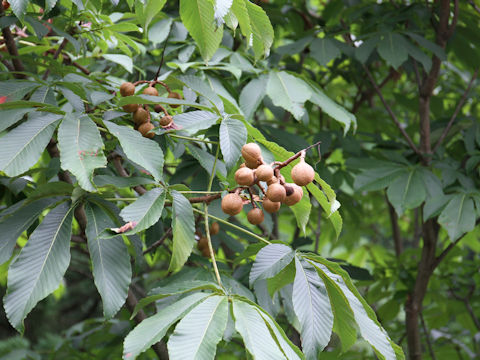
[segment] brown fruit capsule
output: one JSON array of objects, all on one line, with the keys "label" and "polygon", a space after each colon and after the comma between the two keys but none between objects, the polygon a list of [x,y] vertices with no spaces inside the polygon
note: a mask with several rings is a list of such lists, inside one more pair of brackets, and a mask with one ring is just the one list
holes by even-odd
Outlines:
[{"label": "brown fruit capsule", "polygon": [[239,214],[242,210],[243,206],[243,200],[238,194],[232,193],[225,195],[221,203],[222,210],[223,212],[232,216]]},{"label": "brown fruit capsule", "polygon": [[274,176],[269,180],[267,181],[267,185],[269,186],[273,184],[278,183],[278,180],[276,176]]},{"label": "brown fruit capsule", "polygon": [[251,161],[245,161],[246,168],[247,167],[251,169],[256,169],[261,163],[260,159],[259,161],[249,162]]},{"label": "brown fruit capsule", "polygon": [[134,124],[140,125],[147,122],[149,117],[148,111],[141,107],[137,107],[139,108],[134,112],[133,117],[133,121],[136,123]]},{"label": "brown fruit capsule", "polygon": [[138,109],[139,105],[137,104],[127,104],[123,106],[122,107],[125,112],[132,113],[136,111]]},{"label": "brown fruit capsule", "polygon": [[210,256],[209,248],[207,246],[205,249],[204,247],[201,251],[203,257],[204,255],[204,257],[209,258]]},{"label": "brown fruit capsule", "polygon": [[239,168],[243,168],[246,167],[245,163],[242,163],[239,167]]},{"label": "brown fruit capsule", "polygon": [[278,212],[281,206],[281,203],[279,202],[274,202],[268,199],[269,198],[264,198],[263,203],[263,208],[266,212],[271,213],[273,213]]},{"label": "brown fruit capsule", "polygon": [[263,222],[264,218],[264,216],[263,211],[259,208],[252,208],[247,214],[247,218],[249,222],[253,225],[257,225]]},{"label": "brown fruit capsule", "polygon": [[[175,92],[171,92],[168,94],[168,98],[170,98],[182,100],[182,96],[179,93]],[[175,108],[179,107],[181,105],[175,104],[170,104],[170,107]]]},{"label": "brown fruit capsule", "polygon": [[291,176],[296,185],[303,186],[307,185],[313,181],[315,174],[314,169],[302,159],[301,159],[299,163],[292,168],[291,172]]},{"label": "brown fruit capsule", "polygon": [[209,230],[211,235],[215,235],[219,233],[220,227],[218,223],[217,222],[213,222],[210,226]]},{"label": "brown fruit capsule", "polygon": [[152,138],[156,135],[152,132],[150,132],[154,127],[153,123],[147,122],[139,126],[138,131],[142,133],[143,136],[148,138]]},{"label": "brown fruit capsule", "polygon": [[120,92],[122,96],[129,96],[134,95],[135,91],[135,86],[130,82],[125,82],[121,84],[120,88]]},{"label": "brown fruit capsule", "polygon": [[254,174],[252,170],[246,167],[238,169],[235,173],[235,181],[240,185],[245,186],[249,186],[253,185],[255,178]]},{"label": "brown fruit capsule", "polygon": [[173,120],[172,116],[168,115],[164,116],[160,119],[160,125],[163,127],[169,126],[173,121]]},{"label": "brown fruit capsule", "polygon": [[245,160],[247,166],[249,166],[248,162],[249,163],[252,164],[256,164],[262,158],[261,155],[261,150],[259,146],[257,144],[253,143],[248,143],[243,146],[241,150],[242,156]]},{"label": "brown fruit capsule", "polygon": [[255,173],[259,181],[269,181],[273,176],[273,169],[268,165],[262,164],[264,165],[261,165],[257,168]]},{"label": "brown fruit capsule", "polygon": [[270,185],[267,190],[266,195],[271,201],[276,202],[283,202],[286,197],[286,192],[285,187],[277,183]]},{"label": "brown fruit capsule", "polygon": [[150,86],[148,87],[143,90],[143,94],[154,96],[158,96],[158,92],[156,88],[152,86]]},{"label": "brown fruit capsule", "polygon": [[286,189],[287,187],[292,189],[292,191],[289,196],[287,190],[287,195],[283,203],[289,206],[295,205],[297,203],[302,199],[303,195],[303,188],[295,184],[285,184]]},{"label": "brown fruit capsule", "polygon": [[208,241],[207,237],[205,237],[201,236],[197,243],[197,248],[201,251],[206,248],[208,251]]},{"label": "brown fruit capsule", "polygon": [[160,105],[158,104],[154,106],[154,111],[158,113],[159,113],[163,111],[163,107]]}]

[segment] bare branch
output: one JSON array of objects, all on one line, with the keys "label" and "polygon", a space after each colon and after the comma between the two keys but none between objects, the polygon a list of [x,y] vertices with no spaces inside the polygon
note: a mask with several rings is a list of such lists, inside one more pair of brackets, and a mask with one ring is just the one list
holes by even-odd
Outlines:
[{"label": "bare branch", "polygon": [[144,255],[152,251],[163,244],[166,239],[170,236],[172,232],[172,228],[169,228],[160,239],[155,242],[145,250],[143,252]]},{"label": "bare branch", "polygon": [[472,76],[472,77],[459,102],[458,102],[457,106],[448,123],[437,142],[432,151],[435,152],[444,140],[445,139],[453,124],[458,114],[462,108],[466,100],[474,82],[476,79],[478,75],[479,70],[477,67],[477,69]]}]

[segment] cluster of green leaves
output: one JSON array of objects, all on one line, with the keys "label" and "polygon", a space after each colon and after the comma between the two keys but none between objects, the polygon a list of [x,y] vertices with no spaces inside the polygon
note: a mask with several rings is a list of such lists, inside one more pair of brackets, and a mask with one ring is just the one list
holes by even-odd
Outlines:
[{"label": "cluster of green leaves", "polygon": [[[4,189],[0,219],[2,234],[0,262],[8,265],[7,291],[4,300],[5,315],[12,326],[23,333],[25,319],[41,300],[54,292],[68,275],[67,269],[88,254],[93,279],[103,304],[103,317],[111,322],[126,301],[134,272],[151,277],[144,260],[168,277],[142,299],[133,314],[155,301],[158,312],[142,322],[125,337],[123,358],[134,358],[162,339],[177,321],[167,343],[170,358],[213,359],[219,341],[241,337],[249,354],[255,358],[314,359],[328,345],[333,331],[340,338],[344,352],[356,343],[356,326],[381,359],[403,359],[403,352],[390,340],[344,270],[338,265],[313,254],[295,251],[284,243],[273,244],[242,223],[231,225],[219,211],[219,199],[201,208],[189,201],[189,195],[204,191],[218,193],[235,186],[233,175],[240,162],[240,148],[250,140],[261,145],[266,161],[283,161],[294,154],[267,137],[251,123],[262,100],[308,124],[307,102],[317,106],[343,126],[345,133],[357,124],[354,116],[325,95],[316,83],[284,70],[272,68],[262,57],[268,56],[273,42],[273,28],[264,10],[247,0],[221,1],[181,1],[178,9],[154,0],[123,4],[122,12],[100,13],[101,2],[63,1],[46,5],[44,17],[36,20],[39,4],[12,0],[12,14],[1,16],[2,26],[11,26],[21,20],[26,27],[28,45],[18,47],[26,69],[24,81],[8,77],[0,82],[0,95],[7,99],[1,106],[0,168]],[[332,227],[332,240],[340,235],[342,224],[335,192],[317,173],[316,184],[310,184],[301,202],[291,208],[298,227],[306,234],[313,202],[324,211]],[[154,75],[160,50],[156,46],[166,41],[167,70],[160,75],[171,88],[183,93],[183,100],[159,96],[136,95],[122,98],[114,95],[126,72],[147,78]],[[168,105],[179,131],[155,128],[155,139],[144,138],[131,127],[129,116],[120,110],[124,104]],[[209,217],[222,223],[225,229],[213,239],[221,274],[221,283],[215,283],[209,264],[195,253],[195,233]],[[301,350],[291,342],[277,320],[281,313],[287,316],[289,325],[301,334]],[[156,250],[152,257],[141,252],[156,241],[170,227],[173,238],[165,250]],[[62,42],[65,53],[52,59],[48,51],[54,39]],[[236,27],[244,38],[244,46],[234,52],[233,45]],[[231,276],[239,271],[249,274],[251,292],[246,283]],[[241,91],[227,85],[224,74],[244,85]],[[243,252],[244,244],[255,240],[270,243],[265,248],[254,242]],[[133,189],[139,185],[146,189],[137,198]],[[289,182],[291,164],[281,171]],[[233,252],[233,257],[220,247],[219,240]],[[267,216],[269,233],[273,232],[271,216]],[[124,165],[131,176],[117,172]],[[49,34],[44,27],[49,25],[56,35]],[[168,171],[167,163],[174,164],[174,172]],[[155,125],[159,116],[152,113],[152,121]],[[224,24],[234,32],[223,32]],[[257,255],[250,272],[251,257]],[[198,48],[198,55],[188,33]],[[62,11],[69,15],[56,17]],[[70,250],[80,250],[81,256]]]}]

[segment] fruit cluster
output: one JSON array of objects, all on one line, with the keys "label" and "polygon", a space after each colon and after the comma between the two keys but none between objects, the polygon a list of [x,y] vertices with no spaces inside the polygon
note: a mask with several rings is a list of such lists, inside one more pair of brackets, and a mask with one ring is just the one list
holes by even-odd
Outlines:
[{"label": "fruit cluster", "polygon": [[[245,161],[235,173],[235,180],[239,187],[234,192],[230,193],[223,197],[221,204],[223,212],[232,216],[240,213],[243,209],[244,201],[240,195],[240,193],[243,189],[247,188],[250,195],[250,201],[253,207],[247,214],[248,221],[253,225],[257,225],[263,222],[264,218],[264,214],[262,210],[256,206],[255,199],[257,196],[253,194],[253,186],[256,184],[263,194],[263,210],[269,213],[274,213],[279,211],[282,203],[288,206],[294,205],[302,199],[303,195],[303,191],[302,186],[306,186],[313,181],[315,173],[312,167],[304,161],[306,150],[300,152],[283,162],[275,162],[272,164],[266,164],[263,159],[260,147],[254,143],[247,143],[241,148],[242,156]],[[286,183],[284,178],[280,173],[280,169],[287,165],[300,156],[300,162],[293,167],[291,172],[291,176],[294,183]],[[265,182],[267,186],[266,192],[260,182]]]},{"label": "fruit cluster", "polygon": [[[133,114],[132,118],[135,125],[135,129],[139,131],[144,137],[153,138],[155,134],[151,130],[155,127],[151,122],[151,116],[148,105],[131,104],[127,104],[122,107],[124,111]],[[143,89],[142,93],[151,96],[158,96],[159,94],[155,86],[157,84],[164,86],[168,92],[168,98],[182,99],[180,94],[176,92],[172,92],[163,82],[155,81],[148,82],[147,80],[148,86]],[[161,127],[165,129],[174,128],[173,123],[173,118],[162,105],[158,104],[154,106],[154,110],[158,113],[163,112],[164,116],[160,118],[159,122]],[[136,91],[136,84],[145,83],[145,81],[140,81],[135,83],[127,82],[122,83],[120,87],[120,94],[125,97],[134,95]],[[174,108],[180,106],[172,104],[171,107]]]}]

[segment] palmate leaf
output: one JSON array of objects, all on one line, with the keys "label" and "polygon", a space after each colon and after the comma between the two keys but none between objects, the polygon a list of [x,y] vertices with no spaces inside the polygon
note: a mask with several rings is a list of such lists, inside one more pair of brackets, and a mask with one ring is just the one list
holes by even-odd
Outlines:
[{"label": "palmate leaf", "polygon": [[194,234],[195,232],[195,223],[192,206],[186,197],[176,191],[172,191],[173,205],[172,227],[173,231],[173,244],[172,255],[169,267],[169,271],[178,271],[184,264],[190,255],[195,244]]},{"label": "palmate leaf", "polygon": [[292,298],[294,310],[300,323],[300,332],[302,343],[302,347],[307,359],[317,359],[319,352],[323,350],[330,340],[333,324],[333,314],[328,295],[323,282],[311,264],[297,257],[296,256],[295,261],[296,273],[293,288]]},{"label": "palmate leaf", "polygon": [[460,193],[454,195],[450,200],[439,216],[438,221],[442,227],[446,229],[451,241],[454,241],[467,232],[471,231],[475,226],[475,219],[474,202],[466,193]]},{"label": "palmate leaf", "polygon": [[149,139],[145,138],[137,131],[125,126],[121,126],[109,121],[104,121],[105,125],[112,134],[117,137],[125,153],[129,159],[142,167],[146,170],[158,181],[162,179],[163,175],[163,167],[164,159],[163,152],[157,143]]},{"label": "palmate leaf", "polygon": [[123,359],[128,360],[135,359],[139,354],[147,350],[149,347],[162,339],[170,327],[187,313],[191,309],[199,303],[211,295],[207,293],[194,293],[177,301],[171,305],[162,309],[156,314],[144,320],[131,331],[124,340],[124,344]]},{"label": "palmate leaf", "polygon": [[208,62],[219,47],[223,34],[223,27],[216,28],[215,20],[214,18],[215,12],[213,3],[208,0],[182,0],[180,3],[180,16],[183,23],[198,46],[203,59]]},{"label": "palmate leaf", "polygon": [[[351,281],[348,275],[338,264],[327,261],[317,255],[306,254],[305,257],[311,260],[310,262],[319,272],[323,272],[322,277],[327,276],[331,279],[333,284],[342,292],[349,305],[360,331],[362,337],[371,344],[378,357],[385,360],[399,360],[404,359],[404,355],[400,347],[394,344],[376,319],[376,315],[359,293]],[[334,307],[339,305],[334,303]]]},{"label": "palmate leaf", "polygon": [[220,146],[227,168],[233,167],[236,163],[241,154],[241,150],[242,146],[246,143],[247,139],[247,131],[245,127],[241,121],[234,119],[230,117],[226,117],[221,121],[219,133],[220,139]]},{"label": "palmate leaf", "polygon": [[244,301],[234,299],[233,304],[233,315],[235,322],[235,329],[239,332],[243,339],[246,348],[253,357],[254,359],[269,360],[288,360],[272,336],[268,327],[260,313],[256,307]]},{"label": "palmate leaf", "polygon": [[144,194],[131,204],[121,210],[120,215],[126,222],[135,222],[136,224],[133,230],[127,233],[128,234],[139,232],[148,228],[157,222],[162,214],[165,198],[165,191],[161,188],[154,188]]},{"label": "palmate leaf", "polygon": [[310,88],[308,86],[303,80],[284,71],[276,72],[278,71],[270,71],[266,91],[267,94],[275,105],[283,108],[291,113],[299,121],[305,113],[304,104],[312,95]]},{"label": "palmate leaf", "polygon": [[257,255],[254,263],[250,272],[250,285],[252,285],[258,280],[260,280],[274,277],[276,275],[291,262],[295,255],[295,252],[288,246],[281,244],[271,244],[262,248]]},{"label": "palmate leaf", "polygon": [[58,201],[58,197],[51,197],[49,198],[43,198],[32,202],[20,208],[5,219],[1,219],[0,224],[0,264],[2,264],[8,260],[11,256],[17,240],[20,236],[40,215],[45,208]]},{"label": "palmate leaf", "polygon": [[86,115],[74,114],[67,114],[59,127],[58,134],[58,143],[62,169],[70,171],[76,178],[79,184],[84,190],[91,191],[95,191],[95,187],[92,181],[93,173],[96,168],[105,167],[107,161],[103,153],[104,145],[98,129],[94,122]]},{"label": "palmate leaf", "polygon": [[182,130],[187,132],[192,135],[201,130],[207,129],[216,123],[219,118],[218,114],[212,112],[199,110],[197,111],[192,111],[174,115],[173,119],[175,123],[182,128]]},{"label": "palmate leaf", "polygon": [[99,234],[104,230],[116,225],[109,216],[101,207],[94,203],[89,203],[85,205],[85,211],[87,219],[86,236],[87,234],[88,247],[93,267],[93,273],[95,284],[102,298],[104,317],[109,318],[114,316],[124,303],[127,295],[132,273],[131,271],[130,258],[127,248],[121,236],[116,237],[109,239],[104,239],[98,238]]},{"label": "palmate leaf", "polygon": [[32,113],[28,121],[21,124],[9,132],[7,136],[0,138],[0,149],[2,149],[0,156],[0,170],[5,172],[10,177],[16,176],[26,171],[37,162],[49,141],[55,129],[57,121],[62,117],[60,115],[45,113]]},{"label": "palmate leaf", "polygon": [[426,199],[426,190],[423,179],[422,172],[418,169],[414,169],[406,172],[395,179],[389,186],[387,190],[387,195],[389,200],[394,207],[398,215],[403,214],[403,211],[407,209],[412,209],[418,207]]},{"label": "palmate leaf", "polygon": [[8,274],[8,284],[7,293],[4,298],[4,308],[9,321],[18,331],[23,332],[23,320],[38,302],[47,296],[57,288],[70,262],[70,243],[73,209],[69,203],[63,203],[49,212],[42,222],[32,234],[29,240],[16,259],[10,266]]},{"label": "palmate leaf", "polygon": [[228,316],[228,299],[224,296],[210,296],[205,300],[191,310],[178,324],[169,339],[168,344],[169,355],[171,360],[195,360],[214,359],[218,342],[221,340],[227,324]]}]

